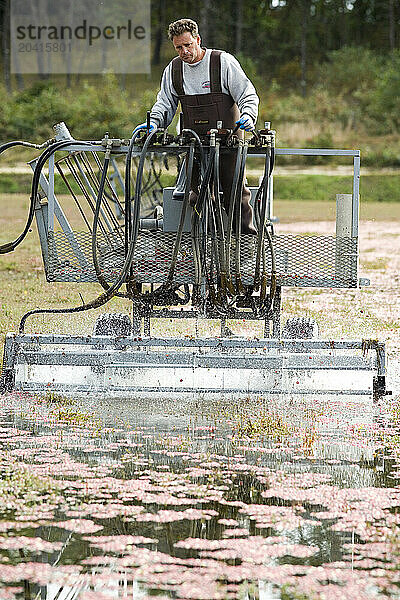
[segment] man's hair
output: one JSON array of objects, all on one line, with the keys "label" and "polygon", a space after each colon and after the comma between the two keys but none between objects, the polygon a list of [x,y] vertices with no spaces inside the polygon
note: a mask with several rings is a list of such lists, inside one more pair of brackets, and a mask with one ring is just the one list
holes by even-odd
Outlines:
[{"label": "man's hair", "polygon": [[190,19],[184,18],[171,23],[168,28],[168,38],[172,41],[174,37],[179,36],[188,31],[195,39],[199,35],[198,24],[194,20]]}]

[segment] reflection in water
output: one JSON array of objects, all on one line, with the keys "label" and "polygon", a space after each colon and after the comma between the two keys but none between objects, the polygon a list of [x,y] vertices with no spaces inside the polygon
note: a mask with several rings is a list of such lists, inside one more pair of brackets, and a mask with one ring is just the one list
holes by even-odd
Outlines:
[{"label": "reflection in water", "polygon": [[400,489],[396,488],[397,478],[399,413],[396,402],[374,405],[354,397],[273,397],[256,400],[212,401],[145,399],[135,400],[92,398],[73,400],[51,395],[44,399],[21,396],[2,397],[0,408],[0,511],[0,599],[103,600],[110,598],[259,598],[265,600],[284,598],[355,598],[397,597],[398,547],[396,532],[399,524]]}]

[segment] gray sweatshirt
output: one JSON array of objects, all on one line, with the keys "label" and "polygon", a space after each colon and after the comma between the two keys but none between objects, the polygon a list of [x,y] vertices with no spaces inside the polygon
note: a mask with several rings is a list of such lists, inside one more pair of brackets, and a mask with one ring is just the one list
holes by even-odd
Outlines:
[{"label": "gray sweatshirt", "polygon": [[[245,114],[250,116],[255,124],[257,118],[259,99],[253,85],[247,77],[236,59],[230,54],[226,52],[221,52],[221,85],[223,93],[231,95],[238,106],[241,117]],[[151,112],[150,118],[160,126],[164,121],[164,113],[167,112],[167,123],[170,124],[175,114],[178,104],[178,97],[172,83],[172,60],[164,70],[161,82],[161,88]],[[201,61],[193,64],[183,63],[183,85],[185,94],[189,95],[210,93],[210,79],[209,70],[211,49],[206,49],[206,53]]]}]

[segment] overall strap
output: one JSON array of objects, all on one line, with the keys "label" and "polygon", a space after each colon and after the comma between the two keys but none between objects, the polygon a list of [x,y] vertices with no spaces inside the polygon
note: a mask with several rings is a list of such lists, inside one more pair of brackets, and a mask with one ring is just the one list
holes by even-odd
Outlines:
[{"label": "overall strap", "polygon": [[179,57],[175,57],[172,62],[172,83],[175,90],[178,96],[184,96],[183,79],[183,61]]},{"label": "overall strap", "polygon": [[221,80],[221,51],[217,50],[212,50],[210,58],[210,93],[222,93]]},{"label": "overall strap", "polygon": [[[221,51],[213,50],[210,57],[210,93],[222,93],[221,80]],[[178,96],[182,96],[185,95],[183,85],[183,62],[179,57],[175,57],[172,62],[172,84]]]}]

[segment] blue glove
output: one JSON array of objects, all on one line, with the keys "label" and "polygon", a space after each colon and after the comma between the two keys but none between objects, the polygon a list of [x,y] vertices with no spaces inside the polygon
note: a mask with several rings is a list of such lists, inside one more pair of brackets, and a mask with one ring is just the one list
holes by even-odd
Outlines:
[{"label": "blue glove", "polygon": [[249,132],[250,131],[254,130],[254,124],[253,120],[249,115],[245,114],[243,114],[239,120],[235,123],[240,126],[238,127],[241,129]]},{"label": "blue glove", "polygon": [[[132,133],[132,137],[138,133],[139,131],[147,129],[147,122],[145,122],[141,124],[136,126]],[[150,124],[149,131],[150,132],[156,129],[157,129],[157,125],[156,121],[152,120],[150,120]]]}]

